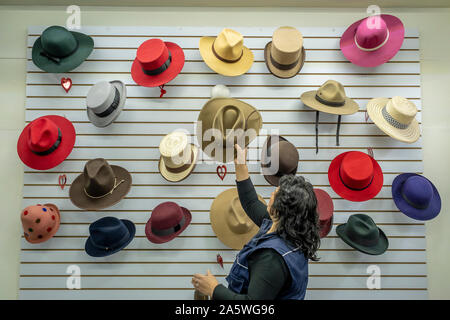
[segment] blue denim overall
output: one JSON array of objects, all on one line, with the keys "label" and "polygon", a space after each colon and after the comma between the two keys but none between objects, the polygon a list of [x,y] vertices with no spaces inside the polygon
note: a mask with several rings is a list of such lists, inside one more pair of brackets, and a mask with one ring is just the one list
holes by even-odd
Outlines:
[{"label": "blue denim overall", "polygon": [[249,285],[249,273],[247,257],[256,250],[264,248],[270,248],[276,250],[283,258],[290,272],[291,278],[291,284],[289,288],[280,292],[276,299],[280,299],[303,300],[305,295],[308,279],[308,262],[303,253],[288,245],[284,240],[274,233],[266,233],[272,225],[272,221],[268,219],[264,219],[257,234],[249,241],[237,255],[229,274],[226,279],[228,283],[228,288],[236,293],[246,293]]}]

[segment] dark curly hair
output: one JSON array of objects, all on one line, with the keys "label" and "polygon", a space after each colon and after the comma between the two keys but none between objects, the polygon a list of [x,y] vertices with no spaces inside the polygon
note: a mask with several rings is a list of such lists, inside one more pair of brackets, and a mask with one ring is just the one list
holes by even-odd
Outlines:
[{"label": "dark curly hair", "polygon": [[279,189],[274,198],[274,201],[271,207],[271,215],[274,221],[278,221],[277,232],[280,237],[297,247],[303,252],[306,258],[315,261],[319,260],[316,253],[320,245],[319,227],[317,209],[317,200],[312,185],[301,176],[285,175],[280,180]]}]

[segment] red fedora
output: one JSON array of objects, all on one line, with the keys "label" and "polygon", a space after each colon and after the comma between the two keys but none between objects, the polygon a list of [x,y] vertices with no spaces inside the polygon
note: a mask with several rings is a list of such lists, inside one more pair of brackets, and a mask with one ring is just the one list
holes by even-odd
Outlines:
[{"label": "red fedora", "polygon": [[331,230],[333,221],[333,217],[334,207],[332,199],[329,194],[325,191],[321,189],[314,188],[314,192],[316,196],[317,202],[317,212],[319,216],[320,237],[323,238],[327,236]]},{"label": "red fedora", "polygon": [[138,85],[146,87],[154,87],[163,85],[175,78],[181,71],[184,65],[185,59],[183,51],[177,44],[170,42],[165,42],[159,39],[151,39],[142,43],[137,50],[136,57],[132,65],[131,72],[132,78]]},{"label": "red fedora", "polygon": [[189,210],[173,202],[163,202],[153,209],[151,216],[146,225],[145,232],[148,240],[154,243],[164,243],[173,239],[185,230],[192,220],[192,216]]},{"label": "red fedora", "polygon": [[341,154],[334,158],[329,166],[328,175],[330,185],[335,192],[343,198],[352,201],[366,201],[375,197],[379,192],[383,185],[383,173],[377,161],[365,153],[357,151],[350,151]]},{"label": "red fedora", "polygon": [[39,170],[45,170],[50,169],[58,165],[66,159],[71,152],[74,146],[76,137],[74,126],[70,121],[63,117],[54,115],[39,117],[27,125],[22,132],[18,140],[17,147],[17,151],[20,158],[24,164],[31,168]]}]

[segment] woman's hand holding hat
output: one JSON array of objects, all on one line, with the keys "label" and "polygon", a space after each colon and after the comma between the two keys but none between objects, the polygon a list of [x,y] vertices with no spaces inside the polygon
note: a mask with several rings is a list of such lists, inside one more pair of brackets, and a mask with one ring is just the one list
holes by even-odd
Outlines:
[{"label": "woman's hand holding hat", "polygon": [[219,284],[219,283],[214,275],[208,270],[206,275],[198,274],[194,274],[193,279],[192,277],[191,283],[195,286],[193,287],[201,293],[209,296],[212,297],[214,290]]},{"label": "woman's hand holding hat", "polygon": [[236,154],[237,154],[235,159],[234,159],[236,174],[236,180],[238,181],[242,181],[248,179],[249,177],[248,169],[246,163],[247,152],[247,148],[242,149],[238,144],[235,144]]}]

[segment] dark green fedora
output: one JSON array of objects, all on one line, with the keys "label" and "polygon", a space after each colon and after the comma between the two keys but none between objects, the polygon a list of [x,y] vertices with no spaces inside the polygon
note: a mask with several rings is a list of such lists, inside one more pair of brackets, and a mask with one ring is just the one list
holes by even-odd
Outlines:
[{"label": "dark green fedora", "polygon": [[337,235],[346,243],[357,250],[370,255],[379,255],[384,253],[387,249],[389,244],[387,236],[384,233],[375,223],[370,216],[363,214],[354,214],[349,217],[348,222],[337,226],[336,231]]},{"label": "dark green fedora", "polygon": [[47,28],[35,42],[32,49],[32,60],[36,66],[45,71],[51,73],[61,73],[68,72],[76,68],[89,56],[93,49],[94,43],[93,39],[90,36],[77,32],[70,31],[63,27],[59,26],[52,26]]}]

